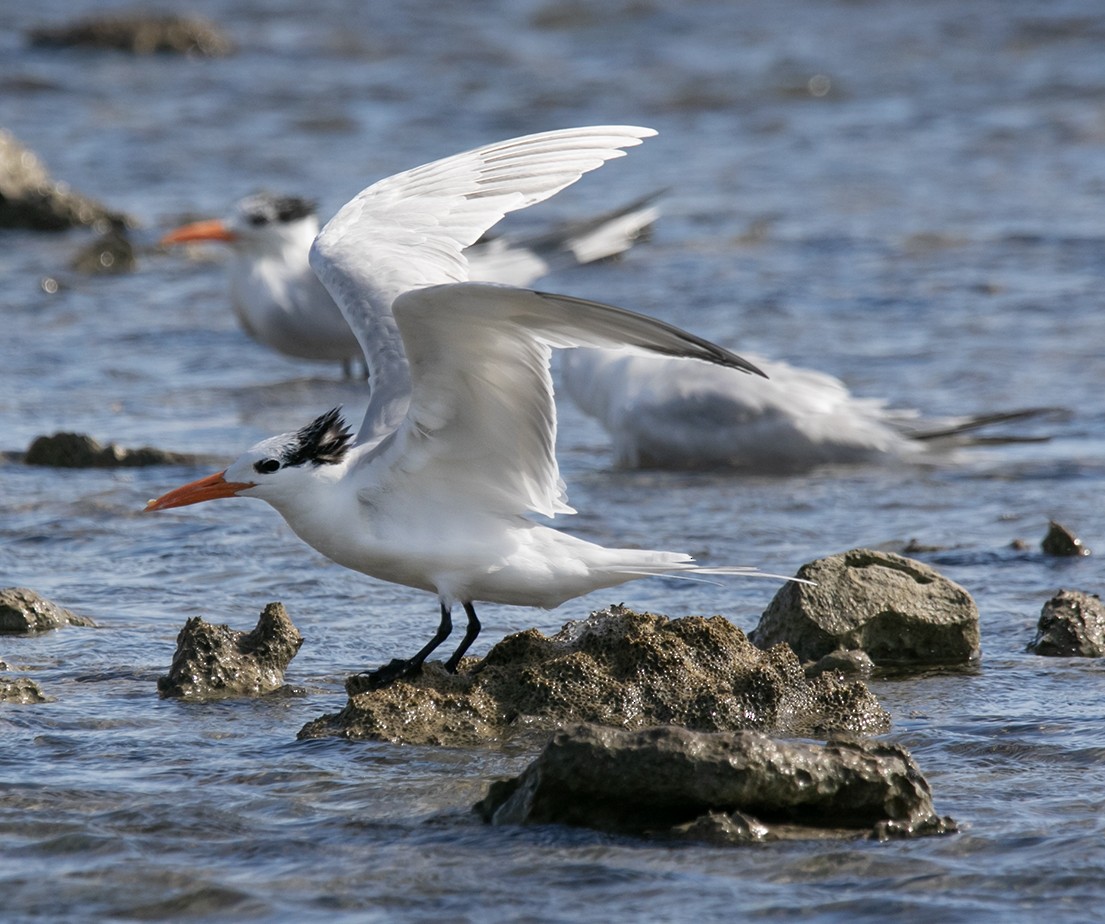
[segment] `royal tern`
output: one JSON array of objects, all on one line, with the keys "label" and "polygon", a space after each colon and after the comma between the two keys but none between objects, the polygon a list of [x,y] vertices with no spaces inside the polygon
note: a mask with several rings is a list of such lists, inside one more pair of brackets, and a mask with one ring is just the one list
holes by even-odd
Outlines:
[{"label": "royal tern", "polygon": [[[239,200],[228,217],[188,223],[169,232],[160,241],[165,246],[211,241],[226,243],[232,253],[228,268],[231,306],[243,330],[256,341],[287,356],[307,360],[340,362],[348,375],[361,352],[358,341],[337,306],[308,263],[308,252],[320,229],[315,203],[300,197],[259,193]],[[470,280],[527,286],[554,270],[611,257],[625,251],[658,217],[652,196],[596,217],[567,224],[531,238],[504,236],[474,243],[466,252]]]},{"label": "royal tern", "polygon": [[754,372],[756,367],[720,347],[659,321],[591,301],[468,281],[464,250],[508,212],[542,201],[654,132],[643,128],[607,126],[545,133],[501,142],[413,169],[370,186],[343,207],[323,229],[311,248],[311,263],[356,333],[370,371],[371,400],[355,439],[335,408],[299,430],[260,442],[222,471],[173,490],[146,505],[153,511],[232,496],[259,497],[274,507],[302,540],[338,563],[373,577],[435,593],[440,603],[440,622],[435,636],[413,657],[394,661],[366,675],[363,684],[374,688],[419,671],[424,660],[452,632],[451,608],[459,602],[467,614],[467,632],[444,666],[454,672],[481,628],[473,605],[477,600],[548,608],[591,591],[658,574],[760,574],[754,567],[704,568],[682,553],[601,547],[536,522],[527,515],[570,513],[554,452],[556,418],[549,364],[552,346],[628,346]]},{"label": "royal tern", "polygon": [[934,452],[971,442],[975,431],[988,425],[1036,416],[1050,409],[1033,408],[973,416],[925,420],[916,411],[889,407],[884,400],[854,396],[840,380],[828,374],[749,355],[767,377],[739,375],[717,365],[675,362],[665,357],[597,349],[566,351],[559,370],[562,388],[585,413],[599,421],[612,439],[616,466],[623,468],[728,469],[769,473],[802,472],[820,465],[867,463],[892,460],[917,461],[934,458]]}]

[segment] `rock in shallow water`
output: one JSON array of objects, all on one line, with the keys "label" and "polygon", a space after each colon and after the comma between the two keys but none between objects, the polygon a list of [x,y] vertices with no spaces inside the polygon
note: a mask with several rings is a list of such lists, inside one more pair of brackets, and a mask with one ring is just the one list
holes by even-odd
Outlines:
[{"label": "rock in shallow water", "polygon": [[1036,637],[1027,647],[1027,651],[1044,656],[1073,657],[1105,657],[1105,606],[1097,595],[1076,591],[1061,590],[1057,595],[1044,604],[1038,624]]},{"label": "rock in shallow water", "polygon": [[147,447],[127,449],[110,442],[106,447],[87,434],[61,432],[48,436],[39,436],[33,440],[22,460],[25,464],[51,467],[72,468],[103,468],[190,464],[196,460],[195,456]]},{"label": "rock in shallow water", "polygon": [[846,682],[832,673],[808,680],[793,652],[784,644],[763,652],[750,644],[742,632],[721,616],[672,619],[616,606],[564,627],[550,638],[533,629],[512,635],[493,647],[482,662],[467,658],[459,675],[450,675],[436,662],[425,665],[422,675],[376,690],[352,695],[343,711],[311,721],[300,732],[301,739],[328,736],[469,747],[521,736],[542,736],[566,723],[590,722],[630,729],[668,723],[708,731],[752,728],[790,734],[824,734],[834,729],[861,734],[881,733],[889,728],[889,717],[862,681]]},{"label": "rock in shallow water", "polygon": [[68,186],[53,179],[34,153],[25,147],[8,131],[0,129],[0,228],[20,228],[39,231],[60,231],[74,226],[124,224],[130,221],[123,213],[110,210],[100,203],[73,191]]},{"label": "rock in shallow water", "polygon": [[865,651],[878,667],[965,664],[977,660],[981,651],[978,608],[966,590],[921,562],[891,553],[865,549],[857,549],[803,565],[796,574],[814,584],[787,583],[778,592],[749,638],[762,648],[786,641],[802,659],[816,661],[837,649]]},{"label": "rock in shallow water", "polygon": [[1092,554],[1090,549],[1085,546],[1080,538],[1065,526],[1054,521],[1050,521],[1048,531],[1041,543],[1042,550],[1045,554],[1071,557],[1088,556]]},{"label": "rock in shallow water", "polygon": [[881,838],[955,832],[955,822],[935,815],[930,788],[906,749],[881,742],[833,741],[826,745],[779,741],[755,731],[703,733],[668,726],[629,731],[582,724],[556,733],[536,761],[515,779],[491,784],[488,795],[475,808],[484,820],[495,824],[560,823],[620,833],[686,837],[720,844],[776,839],[873,836]]},{"label": "rock in shallow water", "polygon": [[95,622],[87,617],[80,616],[42,597],[31,589],[18,587],[0,588],[0,633],[32,634],[59,628],[66,625],[96,627]]},{"label": "rock in shallow water", "polygon": [[18,677],[14,678],[0,678],[0,702],[25,705],[44,703],[50,701],[35,681],[27,677]]},{"label": "rock in shallow water", "polygon": [[47,48],[67,48],[76,47],[110,49],[138,54],[169,53],[205,56],[223,56],[233,52],[233,44],[218,28],[206,20],[198,17],[135,11],[96,15],[77,20],[67,25],[38,27],[29,31],[29,40],[33,46]]},{"label": "rock in shallow water", "polygon": [[237,696],[260,696],[282,688],[284,671],[304,641],[280,602],[266,605],[255,628],[248,633],[233,630],[225,625],[212,625],[197,617],[188,620],[178,636],[177,647],[168,675],[157,680],[161,697],[177,697],[197,701]]}]

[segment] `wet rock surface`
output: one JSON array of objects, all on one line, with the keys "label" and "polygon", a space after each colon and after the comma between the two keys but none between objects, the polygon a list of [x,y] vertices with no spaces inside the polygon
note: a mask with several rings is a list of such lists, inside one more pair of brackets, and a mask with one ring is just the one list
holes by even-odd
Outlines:
[{"label": "wet rock surface", "polygon": [[111,49],[137,54],[171,53],[210,57],[231,54],[234,45],[215,25],[200,17],[135,11],[89,16],[64,25],[42,26],[29,30],[28,39],[33,46],[47,48],[88,48]]},{"label": "wet rock surface", "polygon": [[80,616],[42,597],[33,590],[20,587],[0,588],[0,633],[23,634],[33,634],[59,628],[67,625],[95,627],[95,622],[87,617]]},{"label": "wet rock surface", "polygon": [[1073,657],[1105,657],[1105,608],[1099,596],[1078,591],[1062,590],[1043,605],[1035,638],[1027,647],[1027,651],[1044,656]]},{"label": "wet rock surface", "polygon": [[1048,555],[1077,557],[1091,555],[1091,550],[1084,545],[1081,539],[1065,526],[1054,521],[1050,521],[1048,531],[1041,543],[1042,550]]},{"label": "wet rock surface", "polygon": [[23,705],[38,704],[50,701],[35,681],[27,677],[17,677],[15,678],[0,678],[0,702]]},{"label": "wet rock surface", "polygon": [[581,724],[557,732],[539,756],[518,778],[492,783],[487,796],[474,807],[483,820],[495,824],[559,823],[619,833],[688,838],[723,844],[798,838],[918,836],[956,831],[956,823],[935,813],[929,786],[909,753],[897,745],[871,741],[831,741],[826,745],[780,741],[754,731],[703,733],[667,726],[631,731]]},{"label": "wet rock surface", "polygon": [[283,605],[276,602],[266,605],[255,628],[248,633],[234,630],[225,625],[209,624],[199,617],[189,619],[178,635],[177,646],[168,674],[157,681],[160,696],[199,701],[237,696],[260,696],[282,688],[284,672],[303,642],[303,638],[290,619]]},{"label": "wet rock surface", "polygon": [[18,228],[42,231],[61,231],[72,227],[103,224],[105,228],[129,223],[129,219],[121,213],[111,210],[95,200],[73,191],[67,185],[54,180],[35,154],[18,141],[10,132],[0,129],[0,228]]},{"label": "wet rock surface", "polygon": [[748,638],[763,648],[786,641],[803,660],[816,661],[837,649],[865,651],[879,668],[966,664],[978,659],[980,652],[979,610],[967,591],[923,563],[888,552],[857,549],[802,565],[796,575],[815,584],[788,583],[781,588]]},{"label": "wet rock surface", "polygon": [[110,443],[105,446],[89,435],[69,432],[60,432],[49,436],[43,435],[34,439],[23,457],[24,464],[66,468],[102,468],[192,464],[199,460],[194,456],[147,447],[129,449]]},{"label": "wet rock surface", "polygon": [[467,658],[456,676],[446,673],[438,661],[425,665],[421,675],[377,690],[353,694],[343,710],[308,723],[300,732],[301,739],[329,736],[455,746],[474,746],[523,737],[541,737],[566,723],[587,722],[632,729],[667,723],[707,731],[750,728],[788,734],[824,734],[834,729],[869,735],[889,729],[889,717],[865,684],[830,673],[808,680],[795,654],[784,644],[762,652],[722,616],[673,619],[616,606],[569,624],[550,638],[533,629],[510,636],[492,648],[482,662]]}]

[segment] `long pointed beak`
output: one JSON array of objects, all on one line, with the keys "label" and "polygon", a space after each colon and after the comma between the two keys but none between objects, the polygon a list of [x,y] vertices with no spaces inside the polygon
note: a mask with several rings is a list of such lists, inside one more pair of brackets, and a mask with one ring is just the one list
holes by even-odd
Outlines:
[{"label": "long pointed beak", "polygon": [[226,482],[223,471],[184,485],[173,490],[154,500],[148,502],[143,511],[152,511],[184,506],[225,497],[236,496],[240,491],[256,486],[252,483]]},{"label": "long pointed beak", "polygon": [[199,241],[213,241],[233,242],[239,237],[226,226],[222,220],[214,219],[184,225],[165,234],[160,240],[161,246]]}]

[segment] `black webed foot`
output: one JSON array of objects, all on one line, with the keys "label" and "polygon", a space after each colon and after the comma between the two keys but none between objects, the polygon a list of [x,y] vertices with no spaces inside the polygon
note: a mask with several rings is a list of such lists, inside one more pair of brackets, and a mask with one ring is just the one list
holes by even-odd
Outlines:
[{"label": "black webed foot", "polygon": [[374,670],[355,674],[347,678],[345,685],[346,690],[349,695],[380,689],[401,678],[416,675],[421,672],[421,663],[413,659],[394,659],[388,664]]}]

